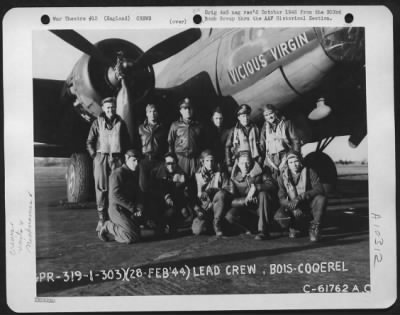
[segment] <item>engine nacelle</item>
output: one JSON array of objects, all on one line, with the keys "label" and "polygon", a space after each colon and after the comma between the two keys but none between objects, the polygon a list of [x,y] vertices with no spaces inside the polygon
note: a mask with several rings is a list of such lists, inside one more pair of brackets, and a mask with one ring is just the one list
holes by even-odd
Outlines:
[{"label": "engine nacelle", "polygon": [[[67,80],[66,85],[66,89],[69,94],[75,97],[74,106],[77,111],[85,120],[90,121],[99,115],[102,111],[101,106],[101,102],[105,97],[116,96],[120,88],[120,83],[115,77],[115,72],[113,68],[90,56],[85,54],[77,62]],[[132,98],[134,102],[138,102],[145,97],[154,87],[154,69],[150,66],[144,67],[127,67],[125,74],[126,82]],[[143,54],[142,50],[132,43],[121,39],[106,39],[95,44],[103,53],[106,56],[117,63],[117,58],[120,52],[123,52],[123,57],[129,60],[135,60]]]}]

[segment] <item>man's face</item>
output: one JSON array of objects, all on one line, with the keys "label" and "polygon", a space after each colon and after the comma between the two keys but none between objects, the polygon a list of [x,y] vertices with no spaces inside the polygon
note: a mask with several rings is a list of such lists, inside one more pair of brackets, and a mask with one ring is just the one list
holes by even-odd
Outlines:
[{"label": "man's face", "polygon": [[181,115],[183,119],[188,119],[192,118],[193,113],[193,109],[190,107],[182,107],[180,110]]},{"label": "man's face", "polygon": [[238,120],[241,125],[245,127],[247,127],[250,121],[249,119],[249,115],[244,113],[245,114],[242,114],[238,115]]},{"label": "man's face", "polygon": [[113,102],[105,102],[102,107],[103,111],[105,114],[107,118],[111,119],[115,116],[116,112],[116,104]]},{"label": "man's face", "polygon": [[212,156],[208,156],[204,159],[203,163],[204,167],[208,170],[212,170],[214,165],[214,158]]},{"label": "man's face", "polygon": [[291,157],[293,158],[288,159],[288,164],[289,170],[293,173],[297,174],[301,171],[302,167],[302,164],[300,160],[296,157]]},{"label": "man's face", "polygon": [[243,175],[247,175],[249,173],[251,164],[250,158],[246,156],[243,156],[239,158],[238,162],[238,166],[242,174]]},{"label": "man's face", "polygon": [[223,122],[223,115],[221,113],[215,112],[212,118],[213,123],[217,128],[218,126],[218,128],[222,126]]},{"label": "man's face", "polygon": [[146,111],[146,115],[149,122],[151,123],[155,123],[158,119],[158,112],[155,108],[151,107],[149,107]]},{"label": "man's face", "polygon": [[130,170],[135,171],[137,170],[138,166],[138,159],[136,157],[130,156],[126,156],[126,164]]},{"label": "man's face", "polygon": [[263,114],[264,116],[265,121],[269,123],[274,123],[276,121],[277,117],[275,112],[273,111],[266,110]]},{"label": "man's face", "polygon": [[176,169],[176,162],[174,158],[168,156],[168,157],[165,158],[165,162],[166,168],[169,173],[174,173]]}]

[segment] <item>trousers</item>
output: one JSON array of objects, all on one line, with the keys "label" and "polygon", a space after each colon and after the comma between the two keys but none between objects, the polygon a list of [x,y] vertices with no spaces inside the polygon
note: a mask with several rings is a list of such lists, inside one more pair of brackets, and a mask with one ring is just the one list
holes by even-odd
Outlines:
[{"label": "trousers", "polygon": [[116,156],[112,156],[108,154],[97,153],[93,161],[94,175],[94,181],[95,187],[97,208],[99,211],[103,211],[107,209],[108,205],[108,195],[109,177],[112,171],[116,168],[122,166],[122,161],[120,157]]},{"label": "trousers", "polygon": [[246,206],[242,205],[237,207],[232,207],[228,212],[226,216],[227,221],[238,228],[243,231],[253,231],[256,225],[258,232],[268,232],[268,227],[270,223],[271,209],[271,199],[268,194],[264,191],[259,191],[257,195],[258,201],[256,205],[252,205]]},{"label": "trousers", "polygon": [[220,189],[214,196],[212,202],[212,212],[207,212],[203,218],[194,218],[192,225],[192,231],[194,235],[205,234],[211,232],[212,228],[212,224],[213,220],[216,223],[222,220],[225,214],[226,208],[227,198],[228,196],[226,192]]},{"label": "trousers", "polygon": [[134,243],[140,240],[140,224],[137,219],[131,217],[131,213],[127,210],[120,207],[111,207],[109,210],[109,215],[110,219],[104,223],[107,233],[111,234],[115,240],[120,243]]},{"label": "trousers", "polygon": [[326,210],[327,201],[327,197],[319,194],[314,197],[310,202],[304,203],[298,207],[303,211],[303,215],[297,218],[294,217],[290,211],[283,207],[280,208],[275,215],[275,219],[282,228],[292,227],[298,223],[303,223],[302,221],[306,220],[306,217],[311,214],[312,217],[311,224],[321,224],[324,214]]}]

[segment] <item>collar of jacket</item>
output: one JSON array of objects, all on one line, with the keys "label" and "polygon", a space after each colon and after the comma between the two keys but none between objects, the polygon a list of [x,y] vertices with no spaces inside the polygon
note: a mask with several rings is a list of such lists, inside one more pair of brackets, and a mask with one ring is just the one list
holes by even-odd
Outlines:
[{"label": "collar of jacket", "polygon": [[255,125],[251,122],[249,123],[247,127],[244,126],[239,123],[241,122],[237,122],[235,126],[235,128],[237,128],[248,131],[252,129]]},{"label": "collar of jacket", "polygon": [[275,131],[278,125],[282,122],[283,122],[283,119],[277,118],[275,123],[266,122],[266,124],[270,126],[270,128],[271,128]]},{"label": "collar of jacket", "polygon": [[112,121],[106,116],[104,112],[103,112],[99,115],[104,118],[107,124],[110,124],[115,125],[120,119],[121,121],[121,117],[117,114],[116,113]]},{"label": "collar of jacket", "polygon": [[255,161],[252,169],[251,169],[249,173],[245,176],[243,176],[238,165],[237,165],[233,168],[231,178],[236,180],[240,182],[245,180],[246,177],[248,177],[248,176],[253,178],[257,176],[262,174],[262,169],[258,163],[256,162]]},{"label": "collar of jacket", "polygon": [[[144,124],[143,122],[143,126],[147,129],[149,129],[152,125],[149,124],[148,119],[145,119]],[[152,126],[154,126],[153,128],[154,130],[159,128],[162,125],[159,122],[155,122],[157,123]]]},{"label": "collar of jacket", "polygon": [[184,124],[189,125],[193,125],[198,124],[198,122],[192,119],[188,120],[184,120],[181,116],[179,121]]},{"label": "collar of jacket", "polygon": [[125,162],[121,167],[122,169],[127,171],[131,173],[136,173],[138,170],[138,168],[134,171],[129,168],[126,164]]}]

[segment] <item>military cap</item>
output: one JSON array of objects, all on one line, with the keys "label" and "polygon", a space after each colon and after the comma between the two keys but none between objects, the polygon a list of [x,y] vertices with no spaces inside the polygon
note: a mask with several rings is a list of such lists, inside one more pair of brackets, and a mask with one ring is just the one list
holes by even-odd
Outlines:
[{"label": "military cap", "polygon": [[248,116],[251,112],[251,108],[250,106],[246,104],[243,104],[239,106],[236,113],[237,115],[238,116],[242,114],[247,114]]},{"label": "military cap", "polygon": [[302,157],[300,153],[293,150],[289,150],[286,155],[286,159],[288,160],[292,158],[296,158],[300,160],[301,162],[302,158]]},{"label": "military cap", "polygon": [[148,103],[146,106],[146,111],[152,109],[156,109],[154,110],[158,111],[158,106],[156,104],[152,103]]},{"label": "military cap", "polygon": [[190,99],[186,97],[187,98],[185,98],[180,102],[179,103],[179,108],[185,108],[192,107],[191,101]]},{"label": "military cap", "polygon": [[116,98],[114,97],[107,97],[103,99],[101,103],[101,105],[104,105],[106,103],[110,103],[110,102],[115,104],[116,102]]},{"label": "military cap", "polygon": [[208,157],[214,157],[214,155],[212,151],[208,149],[207,149],[203,151],[202,151],[200,155],[200,160],[203,160],[207,158]]},{"label": "military cap", "polygon": [[168,158],[166,157],[170,157],[172,158],[177,162],[178,160],[177,155],[173,152],[168,152],[164,155],[164,159]]},{"label": "military cap", "polygon": [[266,104],[262,106],[263,112],[263,113],[268,112],[275,112],[276,114],[277,110],[274,105],[270,104]]}]

